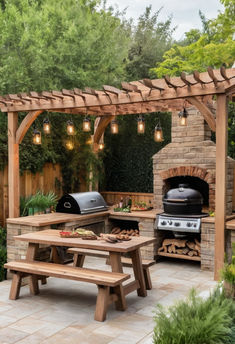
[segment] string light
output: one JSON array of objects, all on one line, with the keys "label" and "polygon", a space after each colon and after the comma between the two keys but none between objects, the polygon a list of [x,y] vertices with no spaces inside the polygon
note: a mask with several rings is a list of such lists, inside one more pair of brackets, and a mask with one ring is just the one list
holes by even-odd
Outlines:
[{"label": "string light", "polygon": [[50,134],[51,130],[51,126],[50,122],[48,118],[45,118],[43,121],[43,130],[45,134]]},{"label": "string light", "polygon": [[180,120],[180,124],[181,126],[185,126],[187,125],[187,121],[188,113],[185,107],[183,110],[184,111],[179,112],[178,117],[179,115]]},{"label": "string light", "polygon": [[35,128],[33,131],[33,143],[36,145],[41,145],[41,132]]},{"label": "string light", "polygon": [[67,141],[66,139],[65,146],[67,150],[73,150],[74,148],[74,142],[72,140],[68,139]]},{"label": "string light", "polygon": [[68,120],[67,123],[67,134],[70,135],[74,135],[75,134],[75,130],[74,125],[72,120]]},{"label": "string light", "polygon": [[137,133],[140,134],[144,134],[145,130],[145,122],[144,118],[140,115],[137,120]]},{"label": "string light", "polygon": [[99,143],[98,148],[99,150],[103,150],[104,148],[104,143]]},{"label": "string light", "polygon": [[160,119],[155,128],[154,134],[154,138],[155,142],[160,142],[164,141],[163,135],[163,131],[160,123]]},{"label": "string light", "polygon": [[119,129],[117,120],[115,119],[111,121],[111,133],[114,134],[118,134]]},{"label": "string light", "polygon": [[89,132],[91,129],[91,120],[89,118],[85,117],[83,121],[83,131],[85,132]]}]

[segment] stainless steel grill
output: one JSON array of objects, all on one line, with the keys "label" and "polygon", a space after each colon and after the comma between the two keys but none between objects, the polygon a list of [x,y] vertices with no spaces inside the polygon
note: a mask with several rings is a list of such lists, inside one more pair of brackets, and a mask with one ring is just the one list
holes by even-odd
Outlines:
[{"label": "stainless steel grill", "polygon": [[67,194],[61,197],[61,198],[58,202],[56,209],[56,212],[68,213],[75,214],[86,214],[109,210],[108,209],[108,206],[103,198],[100,193],[96,192],[83,192],[81,193],[75,193]]}]

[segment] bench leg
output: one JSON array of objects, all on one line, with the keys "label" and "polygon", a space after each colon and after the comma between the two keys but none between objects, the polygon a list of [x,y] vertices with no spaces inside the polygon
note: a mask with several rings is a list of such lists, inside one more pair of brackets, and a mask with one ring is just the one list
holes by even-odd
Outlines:
[{"label": "bench leg", "polygon": [[127,307],[126,302],[125,296],[124,292],[123,287],[122,285],[117,285],[119,286],[114,287],[114,293],[118,296],[118,300],[116,301],[115,302],[115,306],[116,310],[123,311],[125,311]]},{"label": "bench leg", "polygon": [[30,275],[29,278],[29,283],[30,293],[34,295],[40,294],[39,293],[38,280],[38,276],[36,275]]},{"label": "bench leg", "polygon": [[144,276],[146,287],[147,290],[151,290],[152,288],[152,284],[150,275],[149,268],[144,268],[146,269],[143,269]]},{"label": "bench leg", "polygon": [[96,303],[96,307],[94,319],[97,321],[104,321],[106,318],[107,309],[109,300],[110,288],[111,287],[106,286],[98,285],[98,294]]},{"label": "bench leg", "polygon": [[15,273],[14,272],[13,277],[10,291],[9,298],[11,300],[15,300],[19,298],[20,288],[21,288],[22,274],[19,272]]},{"label": "bench leg", "polygon": [[84,263],[85,257],[85,255],[78,254],[74,254],[74,258],[73,265],[75,267],[82,267]]},{"label": "bench leg", "polygon": [[40,276],[41,284],[43,285],[47,284],[47,276]]}]

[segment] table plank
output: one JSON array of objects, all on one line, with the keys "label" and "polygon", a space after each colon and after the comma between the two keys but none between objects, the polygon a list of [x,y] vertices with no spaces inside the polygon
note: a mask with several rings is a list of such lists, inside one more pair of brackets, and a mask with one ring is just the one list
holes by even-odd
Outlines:
[{"label": "table plank", "polygon": [[56,246],[75,247],[89,249],[100,250],[112,252],[119,252],[124,253],[129,252],[152,243],[156,241],[156,239],[152,237],[142,237],[144,236],[136,237],[132,237],[131,240],[118,243],[109,243],[103,240],[84,240],[80,238],[61,238],[59,234],[60,230],[44,230],[40,231],[31,233],[27,233],[19,236],[15,236],[14,239],[18,240],[32,243],[45,244],[52,246]]}]

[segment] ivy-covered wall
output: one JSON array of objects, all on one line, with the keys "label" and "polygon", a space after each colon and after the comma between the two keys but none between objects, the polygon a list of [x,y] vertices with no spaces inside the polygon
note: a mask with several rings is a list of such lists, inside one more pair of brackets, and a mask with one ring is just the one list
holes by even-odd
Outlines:
[{"label": "ivy-covered wall", "polygon": [[[104,158],[104,169],[105,173],[104,182],[102,185],[102,190],[111,191],[134,192],[153,192],[153,179],[152,156],[171,141],[171,114],[167,113],[153,113],[144,115],[145,121],[145,134],[137,134],[137,121],[138,115],[132,115],[118,116],[117,119],[119,123],[119,133],[116,135],[110,133],[110,128],[106,129],[104,141],[105,141],[105,149],[103,154]],[[160,119],[164,137],[164,141],[160,143],[155,142],[153,138],[154,129],[158,121]]]}]

